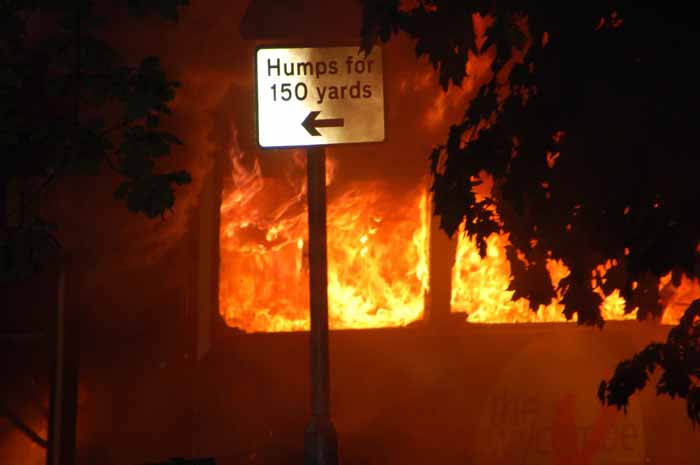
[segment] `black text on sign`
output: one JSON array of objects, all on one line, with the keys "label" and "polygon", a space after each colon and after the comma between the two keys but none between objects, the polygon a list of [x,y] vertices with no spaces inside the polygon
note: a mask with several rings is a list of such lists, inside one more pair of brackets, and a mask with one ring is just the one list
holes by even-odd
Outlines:
[{"label": "black text on sign", "polygon": [[327,47],[323,48],[259,48],[256,54],[256,88],[258,141],[261,147],[285,147],[364,142],[378,142],[384,140],[384,109],[382,63],[381,49],[377,47],[367,56],[356,47]]}]

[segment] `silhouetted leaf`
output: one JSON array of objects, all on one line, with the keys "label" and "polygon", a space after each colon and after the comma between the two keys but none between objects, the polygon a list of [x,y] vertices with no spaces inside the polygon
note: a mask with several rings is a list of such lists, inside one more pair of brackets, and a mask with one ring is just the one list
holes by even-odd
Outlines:
[{"label": "silhouetted leaf", "polygon": [[666,342],[650,344],[630,360],[620,362],[610,380],[601,382],[598,394],[600,401],[606,405],[614,405],[620,408],[626,407],[631,396],[645,387],[651,375],[657,368],[661,368],[661,375],[657,384],[657,393],[679,398],[686,399],[688,416],[694,425],[699,422],[700,394],[698,386],[695,384],[700,373],[700,300],[695,300],[685,312],[678,325],[670,331]]},{"label": "silhouetted leaf", "polygon": [[517,249],[512,246],[507,246],[506,253],[511,265],[511,274],[513,278],[508,289],[514,291],[513,300],[524,298],[528,299],[530,303],[530,307],[533,311],[537,311],[540,305],[549,305],[556,296],[549,273],[546,268],[546,261],[543,256],[539,256],[537,261],[531,263],[529,267],[524,264],[517,255]]},{"label": "silhouetted leaf", "polygon": [[361,34],[361,48],[367,55],[378,41],[387,42],[394,33],[398,32],[401,15],[399,11],[399,0],[362,0],[363,14],[363,20]]},{"label": "silhouetted leaf", "polygon": [[189,174],[183,171],[165,174],[153,175],[123,181],[114,193],[116,198],[125,200],[129,210],[135,213],[142,213],[151,218],[155,218],[163,215],[168,210],[172,210],[175,202],[173,185],[183,185],[191,182],[191,178]]}]

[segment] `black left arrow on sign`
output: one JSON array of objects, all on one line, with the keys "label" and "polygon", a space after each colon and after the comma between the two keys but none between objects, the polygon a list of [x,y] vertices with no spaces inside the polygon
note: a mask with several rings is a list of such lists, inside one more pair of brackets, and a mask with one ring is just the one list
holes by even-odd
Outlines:
[{"label": "black left arrow on sign", "polygon": [[321,136],[321,133],[316,129],[322,127],[344,127],[344,118],[326,119],[317,119],[317,118],[321,111],[311,111],[304,120],[301,124],[311,136]]}]

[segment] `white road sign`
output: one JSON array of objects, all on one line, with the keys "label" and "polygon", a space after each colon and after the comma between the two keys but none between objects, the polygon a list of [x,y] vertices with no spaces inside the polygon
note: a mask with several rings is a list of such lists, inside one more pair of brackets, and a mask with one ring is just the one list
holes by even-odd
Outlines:
[{"label": "white road sign", "polygon": [[256,53],[256,86],[258,143],[262,148],[304,146],[383,141],[385,136],[382,60],[381,49],[376,46],[368,57],[356,47],[327,47],[323,48],[259,48]]}]

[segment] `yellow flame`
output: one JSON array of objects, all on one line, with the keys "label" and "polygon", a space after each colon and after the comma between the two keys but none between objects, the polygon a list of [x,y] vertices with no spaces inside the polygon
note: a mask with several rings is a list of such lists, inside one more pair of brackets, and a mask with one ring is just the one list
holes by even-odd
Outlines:
[{"label": "yellow flame", "polygon": [[[429,287],[428,233],[430,216],[428,194],[422,188],[397,198],[387,184],[376,182],[359,182],[348,185],[340,195],[328,197],[328,285],[330,326],[337,329],[400,326],[422,318],[425,294]],[[258,162],[246,170],[239,149],[232,149],[234,187],[226,190],[221,208],[220,311],[227,324],[249,331],[291,331],[308,329],[308,281],[307,232],[304,183],[263,177]],[[494,234],[488,238],[486,257],[481,258],[473,241],[466,236],[462,224],[457,246],[452,285],[451,311],[467,312],[470,323],[563,322],[561,295],[533,313],[526,299],[512,300],[514,292],[508,289],[513,278],[505,250],[509,234]],[[661,279],[662,298],[666,310],[662,323],[675,323],[692,299],[700,295],[700,284],[684,277],[679,288],[672,286],[670,275]],[[624,314],[625,301],[616,290],[606,296],[595,279],[605,280],[605,274],[616,262],[609,261],[596,268],[592,281],[602,298],[601,311],[606,320],[634,319],[637,313]],[[545,263],[554,287],[570,273],[564,261],[550,259]],[[493,180],[483,175],[480,196],[486,196]]]},{"label": "yellow flame", "polygon": [[[339,196],[329,196],[327,209],[329,322],[332,329],[401,326],[421,318],[423,311],[423,296],[428,287],[427,238],[427,207],[426,196],[422,188],[410,193],[398,204],[387,199],[388,186],[374,182],[360,182],[349,185]],[[307,234],[305,195],[301,182],[289,187],[286,180],[264,178],[256,163],[248,174],[235,171],[243,169],[242,152],[235,146],[232,150],[234,187],[225,190],[221,207],[220,262],[220,311],[227,324],[249,331],[291,331],[308,329],[308,262],[305,238]],[[289,199],[279,198],[278,193],[286,191]],[[328,171],[332,173],[333,162],[329,160]]]}]

